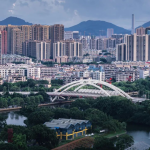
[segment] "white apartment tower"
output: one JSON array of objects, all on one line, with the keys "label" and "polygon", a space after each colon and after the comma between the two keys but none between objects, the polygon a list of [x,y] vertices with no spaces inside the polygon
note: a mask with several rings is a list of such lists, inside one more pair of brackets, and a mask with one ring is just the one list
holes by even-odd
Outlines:
[{"label": "white apartment tower", "polygon": [[37,42],[36,45],[36,56],[37,60],[50,59],[50,56],[51,44],[47,42],[42,41],[44,42]]},{"label": "white apartment tower", "polygon": [[116,48],[116,60],[119,61],[146,61],[150,60],[150,36],[146,34],[147,35],[137,35],[135,32],[134,35],[125,35],[125,41],[127,42],[120,44],[118,44]]},{"label": "white apartment tower", "polygon": [[112,28],[108,28],[107,31],[107,38],[110,38],[114,33],[114,29]]}]

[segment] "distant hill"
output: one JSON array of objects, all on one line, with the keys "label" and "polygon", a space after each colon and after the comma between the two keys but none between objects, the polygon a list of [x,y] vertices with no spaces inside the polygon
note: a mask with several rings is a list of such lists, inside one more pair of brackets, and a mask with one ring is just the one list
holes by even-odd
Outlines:
[{"label": "distant hill", "polygon": [[96,21],[88,20],[90,21],[85,21],[78,24],[74,26],[67,28],[65,28],[65,31],[78,31],[83,35],[84,35],[84,30],[85,32],[85,34],[88,35],[90,34],[93,35],[99,36],[100,34],[100,30],[104,30],[105,31],[104,33],[106,36],[107,30],[107,28],[112,28],[114,29],[114,33],[117,34],[130,34],[131,32],[131,31],[115,25],[111,23],[103,21]]},{"label": "distant hill", "polygon": [[9,17],[5,19],[1,21],[0,20],[0,25],[9,25],[7,24],[16,25],[32,25],[32,23],[25,22],[24,20],[16,17]]},{"label": "distant hill", "polygon": [[150,21],[148,22],[147,22],[142,25],[136,28],[143,27],[145,28],[150,26]]}]

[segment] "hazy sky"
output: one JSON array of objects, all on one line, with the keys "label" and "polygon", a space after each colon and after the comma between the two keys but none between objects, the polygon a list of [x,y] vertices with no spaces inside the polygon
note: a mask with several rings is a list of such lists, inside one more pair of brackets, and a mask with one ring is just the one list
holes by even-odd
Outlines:
[{"label": "hazy sky", "polygon": [[92,20],[101,20],[110,22],[128,29],[132,28],[131,27],[131,16],[133,12],[135,15],[135,22],[136,26],[143,24],[145,22],[150,21],[150,0],[1,0],[0,3],[0,20],[2,20],[6,18],[6,17],[13,16],[19,17],[29,22],[34,23],[46,24],[50,25],[52,24],[59,23],[64,24],[66,28],[67,27],[80,23],[81,21]]}]

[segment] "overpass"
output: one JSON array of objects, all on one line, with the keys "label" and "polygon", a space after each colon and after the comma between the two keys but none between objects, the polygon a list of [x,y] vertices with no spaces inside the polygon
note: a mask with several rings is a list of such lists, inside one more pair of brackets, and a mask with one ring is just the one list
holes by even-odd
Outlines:
[{"label": "overpass", "polygon": [[[97,80],[87,79],[85,80],[81,80],[75,81],[65,85],[58,89],[53,92],[47,92],[47,93],[50,97],[51,102],[53,102],[59,98],[60,97],[64,99],[66,99],[63,97],[90,97],[94,98],[101,97],[120,96],[125,97],[128,99],[132,100],[134,102],[141,102],[147,100],[144,98],[138,98],[132,97],[128,94],[123,91],[117,87],[106,82]],[[89,85],[95,88],[96,89],[81,89],[85,86],[89,86]],[[22,94],[24,95],[28,95],[31,93],[29,92],[15,92],[16,93]],[[8,92],[11,94],[15,93],[13,92]],[[39,92],[33,92],[35,94]],[[1,92],[0,92],[1,95],[3,93]]]}]

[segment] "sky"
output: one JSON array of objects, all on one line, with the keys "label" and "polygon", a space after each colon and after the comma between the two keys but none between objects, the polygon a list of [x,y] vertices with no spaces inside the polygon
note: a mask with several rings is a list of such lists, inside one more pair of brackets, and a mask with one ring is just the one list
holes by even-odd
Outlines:
[{"label": "sky", "polygon": [[69,27],[77,24],[83,21],[92,20],[100,20],[110,22],[127,29],[131,29],[131,18],[132,14],[135,14],[135,26],[138,26],[146,22],[150,21],[150,0],[1,0],[0,7],[0,20],[2,20],[10,16],[13,16],[18,17],[25,20],[26,21],[31,23],[44,24],[50,25],[58,23],[63,24],[66,26],[64,27]]}]

